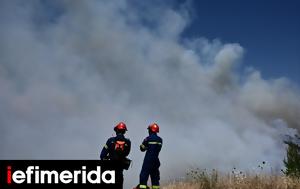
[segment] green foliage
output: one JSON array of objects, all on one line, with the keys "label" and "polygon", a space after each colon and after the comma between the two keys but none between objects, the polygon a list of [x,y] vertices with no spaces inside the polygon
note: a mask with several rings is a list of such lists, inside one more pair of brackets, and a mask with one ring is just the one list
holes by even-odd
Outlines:
[{"label": "green foliage", "polygon": [[283,171],[285,175],[291,177],[300,178],[300,146],[292,142],[284,142],[288,145],[287,150],[287,155],[285,160],[284,158],[285,171]]}]

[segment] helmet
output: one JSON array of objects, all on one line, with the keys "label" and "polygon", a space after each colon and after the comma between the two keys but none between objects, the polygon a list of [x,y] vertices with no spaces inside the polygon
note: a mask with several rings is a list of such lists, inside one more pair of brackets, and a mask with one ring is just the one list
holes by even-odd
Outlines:
[{"label": "helmet", "polygon": [[122,131],[124,132],[127,131],[127,128],[125,123],[121,122],[117,124],[114,128],[114,130],[115,132]]},{"label": "helmet", "polygon": [[158,133],[159,132],[159,128],[158,124],[154,123],[148,126],[148,130],[154,133]]}]

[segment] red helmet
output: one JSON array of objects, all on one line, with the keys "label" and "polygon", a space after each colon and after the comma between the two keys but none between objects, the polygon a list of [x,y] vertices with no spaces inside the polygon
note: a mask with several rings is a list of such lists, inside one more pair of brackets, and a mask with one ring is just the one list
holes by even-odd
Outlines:
[{"label": "red helmet", "polygon": [[125,123],[121,122],[119,123],[114,127],[114,131],[117,131],[115,132],[120,131],[127,131],[127,128]]},{"label": "red helmet", "polygon": [[158,124],[154,123],[148,126],[148,130],[149,130],[154,133],[158,133],[159,132],[159,128]]}]

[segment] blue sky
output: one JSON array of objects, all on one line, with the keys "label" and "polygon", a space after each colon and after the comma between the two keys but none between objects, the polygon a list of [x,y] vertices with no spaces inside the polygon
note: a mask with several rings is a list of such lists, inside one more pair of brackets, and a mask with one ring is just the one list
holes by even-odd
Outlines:
[{"label": "blue sky", "polygon": [[[286,77],[299,84],[300,82],[300,1],[294,0],[204,0],[192,1],[192,21],[188,28],[184,31],[183,36],[188,38],[201,37],[205,37],[211,40],[217,38],[223,42],[240,43],[246,51],[244,61],[244,65],[253,67],[261,71],[264,78],[267,79],[277,78],[282,76]],[[180,1],[176,3],[181,3],[184,1]]]},{"label": "blue sky", "polygon": [[[191,22],[182,34],[182,38],[191,38],[204,37],[210,40],[219,39],[224,43],[239,43],[245,50],[244,67],[253,67],[261,72],[264,79],[272,79],[282,77],[286,77],[300,85],[300,1],[296,0],[192,0],[188,1],[184,0],[167,0],[163,1],[157,0],[147,1],[131,0],[127,2],[132,6],[136,6],[136,11],[147,12],[155,12],[157,8],[162,7],[171,6],[178,10],[184,3],[189,5]],[[50,14],[59,15],[59,9],[50,2],[45,4]],[[50,18],[56,18],[51,15]],[[144,16],[142,13],[138,15]]]}]

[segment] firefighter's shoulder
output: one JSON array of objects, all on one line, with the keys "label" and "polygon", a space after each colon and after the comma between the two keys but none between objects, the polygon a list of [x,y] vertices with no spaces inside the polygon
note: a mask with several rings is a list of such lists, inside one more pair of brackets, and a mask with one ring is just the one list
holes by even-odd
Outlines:
[{"label": "firefighter's shoulder", "polygon": [[125,140],[127,143],[131,143],[130,139],[129,138],[125,138]]},{"label": "firefighter's shoulder", "polygon": [[158,140],[162,142],[163,140],[161,137],[157,136]]},{"label": "firefighter's shoulder", "polygon": [[115,137],[110,137],[107,141],[107,143],[114,143],[115,139]]},{"label": "firefighter's shoulder", "polygon": [[146,139],[145,137],[143,141],[145,142],[149,141],[150,137],[151,136],[147,136]]}]

